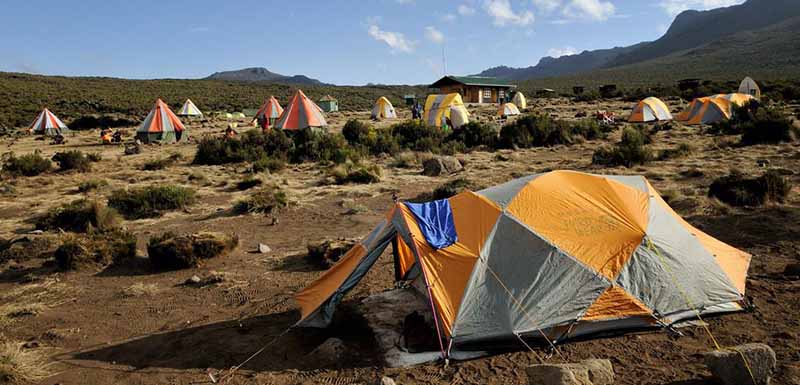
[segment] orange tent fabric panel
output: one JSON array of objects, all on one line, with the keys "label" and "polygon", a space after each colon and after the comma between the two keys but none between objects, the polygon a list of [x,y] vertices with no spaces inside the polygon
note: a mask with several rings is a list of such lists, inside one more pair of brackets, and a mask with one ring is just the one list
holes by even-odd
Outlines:
[{"label": "orange tent fabric panel", "polygon": [[648,194],[614,181],[593,175],[571,172],[553,172],[536,179],[521,190],[508,207],[508,212],[530,227],[543,238],[611,280],[617,276],[643,239],[648,223]]},{"label": "orange tent fabric panel", "polygon": [[611,286],[591,305],[581,320],[586,321],[594,321],[623,318],[635,316],[649,315],[653,312],[638,300],[630,295],[622,288],[615,286]]},{"label": "orange tent fabric panel", "polygon": [[415,263],[416,261],[411,248],[404,242],[400,236],[397,236],[395,244],[397,248],[396,252],[399,262],[399,276],[404,277]]},{"label": "orange tent fabric panel", "polygon": [[500,209],[495,203],[490,201],[484,197],[471,192],[464,192],[448,199],[453,213],[453,218],[459,243],[469,250],[475,255],[479,255],[488,237],[495,225],[501,213]]},{"label": "orange tent fabric panel", "polygon": [[366,249],[359,243],[352,248],[333,266],[323,274],[314,282],[299,293],[295,297],[301,308],[301,320],[306,318],[320,306],[339,288],[355,269],[366,254]]}]

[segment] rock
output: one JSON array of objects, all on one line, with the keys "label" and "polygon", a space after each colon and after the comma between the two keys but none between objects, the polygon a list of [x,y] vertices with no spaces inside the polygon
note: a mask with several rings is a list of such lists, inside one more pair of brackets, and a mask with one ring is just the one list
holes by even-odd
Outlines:
[{"label": "rock", "polygon": [[344,342],[337,338],[329,338],[306,356],[310,361],[323,366],[335,365],[342,362],[346,358],[347,348]]},{"label": "rock", "polygon": [[759,167],[765,167],[769,165],[770,165],[770,161],[767,159],[757,159],[756,162]]},{"label": "rock", "polygon": [[589,359],[580,361],[580,364],[584,365],[588,369],[590,380],[593,385],[613,385],[615,377],[612,362],[607,359]]},{"label": "rock", "polygon": [[40,345],[38,341],[32,340],[34,341],[29,341],[23,344],[22,347],[26,349],[34,349],[39,347]]},{"label": "rock", "polygon": [[[776,367],[776,354],[767,344],[752,343],[737,346],[726,350],[709,352],[704,355],[705,363],[715,378],[719,379],[722,384],[728,385],[752,384],[751,372],[756,385],[768,385]],[[742,356],[746,359],[746,366]]]},{"label": "rock", "polygon": [[396,385],[396,382],[391,378],[384,376],[381,379],[381,380],[379,385]]},{"label": "rock", "polygon": [[531,366],[526,369],[530,385],[593,385],[590,379],[589,370],[587,367],[581,364],[544,364],[540,365],[535,365]]},{"label": "rock", "polygon": [[340,260],[358,241],[357,239],[326,239],[319,242],[309,243],[307,246],[308,252],[307,257],[311,262],[324,268],[328,268]]},{"label": "rock", "polygon": [[184,282],[187,285],[195,285],[200,283],[201,282],[201,278],[199,276],[195,275],[193,275]]},{"label": "rock", "polygon": [[784,270],[783,275],[788,277],[792,277],[796,279],[800,276],[800,263],[791,263],[786,266]]},{"label": "rock", "polygon": [[464,168],[462,164],[455,157],[449,156],[439,156],[428,159],[423,162],[423,175],[430,176],[434,176],[449,175],[463,170]]},{"label": "rock", "polygon": [[258,249],[259,253],[264,254],[266,254],[272,251],[272,250],[268,245],[261,243],[258,244]]},{"label": "rock", "polygon": [[35,235],[39,235],[43,234],[43,230],[33,230],[27,233],[30,234]]}]

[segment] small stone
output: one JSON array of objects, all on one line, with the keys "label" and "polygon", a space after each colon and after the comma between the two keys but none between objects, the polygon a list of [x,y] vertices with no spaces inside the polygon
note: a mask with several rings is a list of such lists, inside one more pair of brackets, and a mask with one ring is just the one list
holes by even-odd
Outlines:
[{"label": "small stone", "polygon": [[438,156],[425,160],[423,163],[423,175],[430,176],[439,176],[452,174],[463,170],[464,168],[461,162],[457,158],[450,156]]},{"label": "small stone", "polygon": [[715,378],[719,379],[723,385],[739,385],[752,383],[755,379],[755,385],[768,385],[775,370],[777,361],[775,352],[766,344],[752,343],[737,346],[726,350],[709,352],[704,355],[705,363]]},{"label": "small stone", "polygon": [[530,385],[593,385],[590,379],[589,373],[589,369],[585,366],[581,364],[544,364],[542,365],[535,365],[531,366],[526,369]]},{"label": "small stone", "polygon": [[272,250],[268,245],[261,243],[258,244],[258,249],[259,253],[264,254],[266,254],[272,251]]},{"label": "small stone", "polygon": [[191,276],[193,277],[188,278],[185,282],[186,285],[193,285],[198,284],[201,282],[201,278],[199,276],[195,275]]}]

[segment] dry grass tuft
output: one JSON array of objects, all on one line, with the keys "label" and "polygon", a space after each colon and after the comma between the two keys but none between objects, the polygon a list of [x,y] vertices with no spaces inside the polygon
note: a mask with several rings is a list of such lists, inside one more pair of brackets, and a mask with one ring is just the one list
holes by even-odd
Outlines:
[{"label": "dry grass tuft", "polygon": [[40,381],[48,377],[52,374],[47,363],[39,350],[24,349],[21,343],[10,342],[0,343],[0,383],[30,383]]},{"label": "dry grass tuft", "polygon": [[44,304],[36,302],[32,302],[28,303],[13,303],[4,305],[0,305],[0,325],[7,325],[21,318],[35,316],[42,313],[46,308]]},{"label": "dry grass tuft", "polygon": [[118,296],[122,298],[143,297],[150,297],[154,296],[160,292],[160,288],[155,284],[137,283],[130,286],[124,288],[119,291]]}]

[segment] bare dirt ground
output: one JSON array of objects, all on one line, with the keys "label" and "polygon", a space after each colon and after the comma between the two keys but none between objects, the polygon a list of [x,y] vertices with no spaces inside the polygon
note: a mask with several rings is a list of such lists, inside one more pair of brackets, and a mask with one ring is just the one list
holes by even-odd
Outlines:
[{"label": "bare dirt ground", "polygon": [[[0,140],[2,152],[28,153],[39,148],[47,157],[66,148],[103,154],[91,173],[49,174],[10,181],[16,192],[0,196],[0,238],[14,238],[33,230],[29,218],[48,209],[83,196],[76,191],[79,182],[97,177],[110,183],[90,195],[101,199],[113,189],[170,182],[196,188],[200,200],[187,211],[169,213],[160,218],[124,222],[128,230],[137,234],[142,263],[130,267],[63,273],[42,266],[43,260],[31,259],[0,265],[0,306],[39,304],[37,315],[16,318],[0,326],[0,340],[37,342],[52,363],[50,368],[55,374],[41,384],[209,384],[208,370],[216,373],[236,365],[292,325],[300,317],[290,296],[322,273],[304,260],[306,243],[325,238],[364,236],[391,205],[393,193],[409,199],[453,178],[464,177],[488,186],[529,174],[562,168],[596,173],[645,175],[687,220],[712,235],[754,255],[747,290],[756,310],[706,319],[718,340],[726,346],[747,342],[765,342],[776,350],[779,363],[775,384],[800,384],[800,281],[787,280],[781,273],[786,264],[800,262],[800,194],[796,186],[787,203],[755,208],[731,208],[706,197],[710,181],[734,168],[756,176],[764,171],[758,160],[769,160],[769,167],[790,170],[793,184],[800,187],[800,148],[796,145],[725,148],[697,128],[681,127],[655,134],[653,147],[660,150],[688,142],[696,150],[686,158],[656,162],[640,168],[604,168],[591,165],[591,153],[600,145],[618,140],[619,132],[604,140],[566,146],[494,153],[481,152],[459,155],[466,163],[466,171],[453,177],[422,177],[420,169],[393,168],[391,158],[374,159],[385,169],[382,182],[369,185],[328,186],[319,183],[326,172],[314,163],[293,166],[265,178],[284,187],[294,205],[280,213],[277,226],[265,216],[228,214],[229,207],[248,192],[239,192],[231,186],[245,177],[246,166],[190,166],[195,147],[194,142],[165,146],[146,146],[143,154],[124,156],[121,146],[100,146],[98,132],[82,132],[69,137],[66,146],[51,146],[32,137]],[[407,369],[381,368],[369,330],[353,307],[362,297],[393,287],[393,264],[386,257],[346,299],[333,326],[324,330],[294,329],[230,377],[230,384],[371,384],[385,374],[402,384],[526,384],[525,367],[538,362],[538,355],[521,351],[464,362],[429,364]],[[609,358],[614,364],[619,384],[710,384],[700,353],[711,350],[711,342],[700,327],[686,327],[681,338],[662,330],[570,342],[559,347],[566,359]],[[169,230],[180,232],[213,231],[238,233],[241,247],[227,257],[210,260],[202,268],[162,273],[152,273],[144,257],[147,237]],[[571,119],[576,112],[609,109],[623,115],[629,104],[615,101],[573,104],[565,100],[534,101],[532,109]],[[336,363],[322,363],[306,355],[329,337],[342,338],[353,353]],[[212,270],[226,274],[224,282],[200,288],[180,285],[192,275],[204,276]],[[143,162],[178,152],[184,159],[161,171],[141,171]],[[221,135],[225,122],[189,123],[190,136]],[[338,130],[348,118],[369,119],[366,112],[329,114],[332,130]],[[268,244],[273,252],[263,255],[256,252],[258,243]],[[482,119],[490,119],[490,108],[472,111]],[[205,175],[205,180],[189,180],[192,175]]]}]

